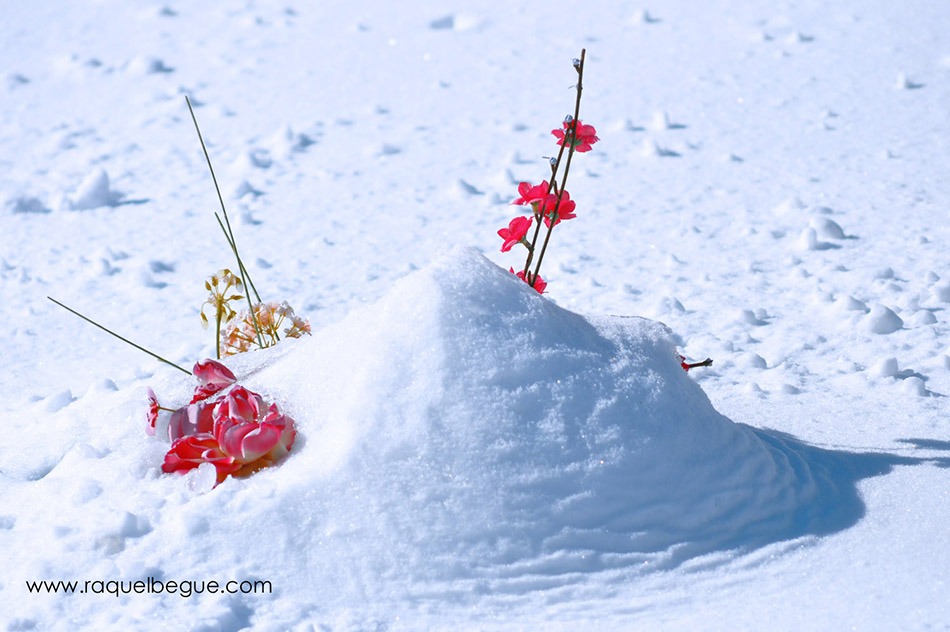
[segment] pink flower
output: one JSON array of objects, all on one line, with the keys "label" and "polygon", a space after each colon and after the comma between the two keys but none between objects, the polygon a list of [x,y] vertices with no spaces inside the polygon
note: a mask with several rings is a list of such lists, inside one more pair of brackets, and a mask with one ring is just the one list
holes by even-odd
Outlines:
[{"label": "pink flower", "polygon": [[222,450],[242,464],[248,464],[258,461],[263,461],[262,466],[276,461],[288,453],[292,446],[295,438],[294,420],[280,412],[276,404],[271,404],[268,408],[260,396],[242,387],[236,387],[214,406],[214,436]]},{"label": "pink flower", "polygon": [[539,201],[548,193],[549,183],[545,179],[541,184],[533,186],[527,182],[523,182],[519,184],[518,190],[520,197],[510,203],[513,205],[529,205]]},{"label": "pink flower", "polygon": [[[539,293],[543,293],[547,285],[547,284],[539,275],[533,287]],[[527,282],[525,278],[525,271],[514,272],[513,268],[510,268],[509,271],[514,274],[523,281]]]},{"label": "pink flower", "polygon": [[191,404],[174,412],[169,429],[169,435],[173,443],[165,458],[162,469],[166,473],[191,470],[206,462],[214,465],[217,472],[217,482],[221,483],[228,475],[246,476],[272,464],[287,454],[292,447],[296,434],[293,420],[280,412],[276,404],[267,405],[259,395],[239,386],[214,403],[201,403]]},{"label": "pink flower", "polygon": [[214,405],[210,403],[193,403],[173,411],[169,420],[168,433],[170,441],[174,442],[181,438],[202,433],[212,433],[214,425],[213,416]]},{"label": "pink flower", "polygon": [[236,382],[234,374],[224,365],[214,360],[206,359],[195,364],[192,371],[201,384],[196,389],[191,403],[193,404],[210,396],[230,386]]},{"label": "pink flower", "polygon": [[146,430],[149,436],[154,436],[156,432],[156,426],[159,410],[159,406],[156,395],[152,389],[148,386],[147,391],[148,402],[147,421],[147,425]]},{"label": "pink flower", "polygon": [[509,224],[508,228],[503,228],[498,231],[498,235],[503,238],[504,242],[501,248],[501,252],[508,252],[514,244],[520,243],[525,236],[532,223],[532,219],[524,217],[515,217]]},{"label": "pink flower", "polygon": [[592,150],[592,145],[600,139],[596,135],[596,131],[594,127],[590,125],[585,125],[579,120],[575,121],[570,117],[563,122],[563,130],[559,129],[552,130],[552,134],[558,138],[557,145],[562,146],[566,135],[572,145],[574,150],[581,153]]},{"label": "pink flower", "polygon": [[554,194],[547,195],[542,205],[545,224],[550,227],[551,223],[551,217],[556,215],[554,226],[561,222],[559,221],[575,218],[574,211],[576,207],[576,203],[570,200],[570,194],[566,189],[561,192],[560,204],[558,204],[558,196]]},{"label": "pink flower", "polygon": [[222,451],[214,435],[207,433],[194,434],[177,439],[172,445],[164,460],[162,471],[166,473],[177,472],[185,472],[198,467],[203,463],[211,463],[216,467],[218,485],[230,474],[236,474],[244,465]]}]

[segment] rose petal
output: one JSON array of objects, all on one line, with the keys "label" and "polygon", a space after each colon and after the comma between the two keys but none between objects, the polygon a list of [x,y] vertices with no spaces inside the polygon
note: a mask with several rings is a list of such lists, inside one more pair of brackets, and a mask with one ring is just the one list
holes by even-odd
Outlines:
[{"label": "rose petal", "polygon": [[214,426],[213,411],[215,406],[205,403],[193,403],[174,411],[171,416],[168,428],[169,439],[173,442],[180,438],[201,433],[212,433]]},{"label": "rose petal", "polygon": [[235,382],[236,378],[233,373],[223,364],[214,360],[208,359],[195,363],[192,372],[202,384],[231,384]]},{"label": "rose petal", "polygon": [[236,458],[245,463],[251,462],[270,452],[273,448],[279,444],[281,434],[280,429],[268,424],[262,424],[256,429],[244,436],[241,445],[241,456]]}]

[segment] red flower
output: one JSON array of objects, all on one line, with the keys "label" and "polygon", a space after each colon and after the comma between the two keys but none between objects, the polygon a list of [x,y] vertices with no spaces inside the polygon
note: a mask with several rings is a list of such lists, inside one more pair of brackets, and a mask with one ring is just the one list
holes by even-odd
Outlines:
[{"label": "red flower", "polygon": [[[547,284],[539,275],[533,287],[539,293],[543,293],[547,285]],[[527,282],[525,278],[525,271],[514,272],[513,268],[510,268],[509,271],[514,274],[523,281]]]},{"label": "red flower", "polygon": [[594,127],[590,125],[585,125],[579,120],[575,121],[570,117],[563,122],[563,130],[559,129],[552,130],[552,134],[558,138],[557,145],[562,146],[566,135],[572,145],[574,150],[581,153],[586,152],[591,150],[593,144],[599,141]]},{"label": "red flower", "polygon": [[520,197],[512,202],[513,205],[528,205],[540,201],[548,193],[549,183],[545,180],[541,184],[533,186],[527,182],[520,183],[518,189]]},{"label": "red flower", "polygon": [[191,404],[174,412],[169,427],[169,436],[173,443],[165,458],[162,469],[166,473],[191,470],[206,462],[214,465],[217,472],[217,482],[221,483],[228,475],[245,476],[273,464],[288,453],[292,447],[296,434],[293,419],[281,413],[276,404],[267,405],[259,395],[241,387],[237,387],[215,403],[199,403]]},{"label": "red flower", "polygon": [[173,442],[183,437],[204,433],[212,433],[214,425],[213,416],[214,405],[210,403],[193,403],[174,411],[171,415],[168,428],[169,439]]},{"label": "red flower", "polygon": [[559,221],[575,218],[574,211],[576,207],[576,203],[570,200],[570,195],[567,190],[563,190],[560,200],[560,204],[558,204],[558,196],[552,193],[546,197],[542,205],[545,224],[550,227],[551,223],[551,217],[555,216],[554,226],[561,222]]},{"label": "red flower", "polygon": [[201,384],[195,390],[191,403],[193,404],[210,396],[228,387],[236,382],[234,374],[224,365],[214,360],[206,359],[195,364],[192,371]]},{"label": "red flower", "polygon": [[214,435],[222,450],[242,464],[247,464],[260,460],[265,461],[261,465],[271,464],[289,452],[295,439],[295,432],[293,420],[280,412],[276,404],[272,404],[268,407],[260,396],[241,387],[236,387],[214,407]]},{"label": "red flower", "polygon": [[221,483],[228,475],[235,473],[244,465],[224,452],[213,435],[209,433],[192,434],[175,440],[165,458],[162,467],[162,472],[169,473],[177,471],[184,472],[198,467],[203,463],[210,463],[215,466],[217,474],[217,483]]},{"label": "red flower", "polygon": [[158,416],[159,406],[156,395],[152,389],[148,386],[147,391],[148,400],[147,423],[146,431],[149,436],[154,436],[156,432],[156,425]]},{"label": "red flower", "polygon": [[522,241],[526,234],[532,223],[532,219],[524,217],[515,217],[509,224],[508,228],[503,228],[498,231],[498,235],[503,238],[504,242],[501,248],[501,252],[506,252],[510,250],[512,246]]}]

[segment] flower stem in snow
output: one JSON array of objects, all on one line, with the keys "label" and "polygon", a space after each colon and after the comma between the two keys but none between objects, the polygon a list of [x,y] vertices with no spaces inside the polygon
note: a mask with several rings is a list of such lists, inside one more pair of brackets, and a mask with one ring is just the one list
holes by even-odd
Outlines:
[{"label": "flower stem in snow", "polygon": [[222,307],[218,306],[216,310],[216,339],[215,337],[216,345],[216,359],[220,360],[221,356],[220,351],[220,336],[222,313]]},{"label": "flower stem in snow", "polygon": [[164,363],[169,365],[191,376],[191,372],[152,352],[134,343],[91,319],[48,296],[47,298],[56,304],[101,329],[141,351],[142,351]]},{"label": "flower stem in snow", "polygon": [[[224,222],[227,227],[226,233],[228,237],[229,244],[236,258],[244,287],[248,287],[246,271],[240,258],[223,199],[212,165],[208,152],[199,128],[198,123],[188,96],[185,96],[187,105],[195,126],[198,137],[208,165],[222,210],[224,217]],[[245,292],[249,308],[254,324],[257,335],[259,348],[264,348],[259,325],[249,293]]]},{"label": "flower stem in snow", "polygon": [[[249,274],[243,264],[242,260],[238,256],[238,261],[242,275],[246,279],[255,295],[258,302],[262,302],[259,294]],[[215,217],[221,228],[230,247],[236,252],[236,248],[232,239],[228,232],[228,230],[222,222],[219,215],[215,212]]]}]

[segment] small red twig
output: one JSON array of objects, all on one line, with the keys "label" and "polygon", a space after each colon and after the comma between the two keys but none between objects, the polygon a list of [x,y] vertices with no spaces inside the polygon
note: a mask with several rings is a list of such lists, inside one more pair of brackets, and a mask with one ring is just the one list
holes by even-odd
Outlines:
[{"label": "small red twig", "polygon": [[687,363],[684,356],[680,356],[681,362],[681,366],[687,371],[693,368],[710,366],[714,363],[712,359],[708,358],[700,362],[694,363]]}]

